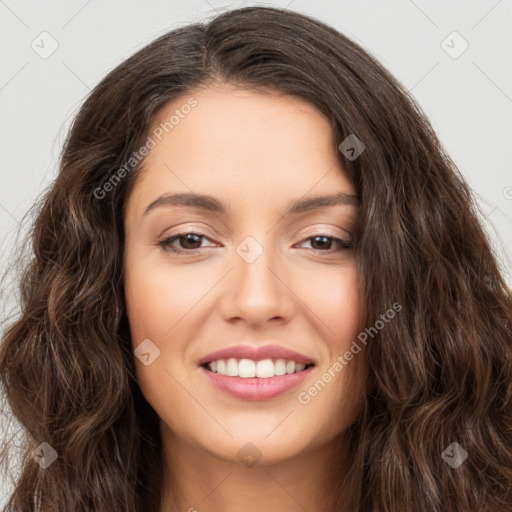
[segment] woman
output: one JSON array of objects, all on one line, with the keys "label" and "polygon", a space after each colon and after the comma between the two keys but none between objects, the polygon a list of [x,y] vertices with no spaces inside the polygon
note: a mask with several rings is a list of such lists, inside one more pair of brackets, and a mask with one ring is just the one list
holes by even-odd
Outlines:
[{"label": "woman", "polygon": [[22,314],[5,333],[0,354],[0,372],[9,406],[27,433],[26,454],[7,510],[140,511],[394,511],[512,511],[512,384],[511,297],[480,223],[470,190],[442,147],[425,116],[403,87],[366,52],[330,27],[312,18],[276,8],[251,7],[224,13],[208,23],[191,25],[165,34],[117,67],[95,88],[78,113],[64,146],[58,178],[42,200],[33,229],[33,258],[22,279]]}]

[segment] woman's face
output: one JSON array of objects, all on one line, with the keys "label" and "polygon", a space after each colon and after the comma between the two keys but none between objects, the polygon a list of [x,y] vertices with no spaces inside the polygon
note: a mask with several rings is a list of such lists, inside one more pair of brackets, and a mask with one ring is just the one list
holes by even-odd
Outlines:
[{"label": "woman's face", "polygon": [[[353,423],[362,405],[364,378],[363,350],[339,369],[337,365],[356,337],[360,307],[354,251],[343,246],[353,240],[358,212],[354,199],[313,206],[309,199],[327,195],[355,196],[355,189],[345,174],[328,121],[312,106],[297,98],[224,88],[209,89],[185,96],[167,107],[153,128],[175,116],[166,129],[153,130],[144,169],[127,202],[125,216],[126,243],[125,266],[126,301],[139,385],[144,395],[160,417],[163,435],[226,460],[259,459],[259,463],[280,461],[323,446]],[[300,360],[315,364],[298,373],[281,373],[300,369]],[[216,360],[217,373],[207,369],[203,363]],[[185,201],[171,200],[175,194],[187,194]],[[272,345],[275,351],[257,351]],[[226,354],[209,355],[226,348]],[[212,199],[197,200],[203,194]]]}]

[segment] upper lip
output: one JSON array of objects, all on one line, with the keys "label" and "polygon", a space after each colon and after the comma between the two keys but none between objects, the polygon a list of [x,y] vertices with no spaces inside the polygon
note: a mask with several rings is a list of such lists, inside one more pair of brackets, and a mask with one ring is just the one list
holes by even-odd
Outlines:
[{"label": "upper lip", "polygon": [[210,353],[199,360],[199,366],[212,361],[229,358],[258,360],[267,359],[279,359],[292,360],[298,363],[309,364],[314,364],[314,360],[295,351],[275,344],[260,345],[256,346],[247,344],[242,344],[229,347]]}]

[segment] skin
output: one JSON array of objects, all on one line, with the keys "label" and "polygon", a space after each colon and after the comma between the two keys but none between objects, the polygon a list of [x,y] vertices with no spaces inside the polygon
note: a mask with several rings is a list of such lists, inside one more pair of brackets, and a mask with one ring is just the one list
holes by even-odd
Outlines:
[{"label": "skin", "polygon": [[[298,402],[298,392],[307,390],[349,347],[357,335],[361,300],[353,249],[340,249],[332,239],[314,239],[321,235],[350,240],[358,222],[357,207],[345,204],[320,208],[297,215],[282,215],[292,200],[339,192],[355,195],[355,190],[342,166],[330,124],[313,106],[296,97],[237,89],[224,84],[187,95],[166,106],[155,126],[194,96],[199,103],[148,154],[143,171],[127,201],[125,211],[125,289],[133,349],[148,338],[161,352],[147,367],[136,357],[137,376],[141,391],[160,417],[164,463],[161,512],[254,511],[326,511],[331,503],[333,486],[339,484],[349,464],[346,431],[362,408],[365,373],[364,351],[359,352],[307,405]],[[230,396],[215,388],[198,369],[198,360],[213,351],[237,344],[249,337],[255,345],[275,343],[309,356],[318,362],[305,383],[271,400],[244,400]],[[160,195],[182,192],[212,195],[230,207],[226,215],[174,204],[154,208],[144,216],[144,209]],[[206,235],[191,243],[179,238],[171,245],[190,253],[175,256],[157,243],[161,239],[181,231]],[[264,252],[249,264],[235,250],[248,235],[255,239]],[[249,441],[255,446],[260,459],[251,468],[237,454]]]}]

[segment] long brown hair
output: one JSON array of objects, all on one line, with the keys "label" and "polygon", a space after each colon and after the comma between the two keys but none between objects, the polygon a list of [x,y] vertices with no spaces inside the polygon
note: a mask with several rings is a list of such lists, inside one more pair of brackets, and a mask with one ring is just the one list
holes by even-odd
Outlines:
[{"label": "long brown hair", "polygon": [[[366,350],[369,370],[364,409],[350,429],[352,464],[338,496],[335,510],[366,512],[467,511],[512,511],[512,298],[481,224],[471,191],[438,140],[427,118],[405,88],[367,52],[331,27],[297,12],[265,7],[249,7],[226,12],[205,23],[188,25],[163,35],[118,66],[97,85],[78,112],[65,143],[56,180],[35,207],[37,216],[30,232],[32,256],[21,278],[21,312],[5,331],[0,353],[0,377],[11,412],[25,433],[20,471],[5,511],[158,511],[161,482],[160,442],[157,415],[143,397],[137,385],[123,293],[123,209],[142,162],[118,172],[147,139],[151,123],[168,102],[218,82],[294,95],[314,105],[331,122],[338,144],[354,133],[366,148],[355,160],[338,153],[361,199],[361,231],[356,244],[358,270],[364,295],[364,324],[371,327],[394,302],[403,306],[399,314],[373,337]],[[43,441],[59,454],[45,470],[31,454]],[[441,454],[459,445],[469,456],[458,468],[448,464]]]}]

